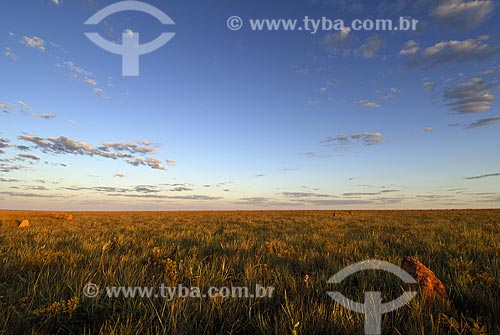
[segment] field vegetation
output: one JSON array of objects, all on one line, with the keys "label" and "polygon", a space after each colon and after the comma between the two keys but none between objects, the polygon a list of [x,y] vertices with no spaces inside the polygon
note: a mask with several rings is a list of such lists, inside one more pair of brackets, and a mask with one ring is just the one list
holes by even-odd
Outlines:
[{"label": "field vegetation", "polygon": [[[351,299],[363,302],[364,291],[382,290],[384,302],[397,297],[402,293],[400,280],[393,275],[377,271],[368,271],[350,276],[339,285],[326,284],[327,280],[343,267],[367,259],[380,259],[399,265],[403,256],[415,256],[433,271],[446,287],[450,305],[435,309],[428,308],[420,295],[405,307],[383,316],[383,334],[426,334],[500,334],[500,210],[457,210],[453,211],[351,211],[161,212],[73,212],[70,221],[66,213],[0,211],[0,334],[347,334],[364,334],[364,316],[347,310],[329,298],[326,291],[339,291]],[[111,298],[102,293],[95,298],[84,297],[82,289],[90,282],[100,286],[178,286],[207,288],[213,286],[273,286],[276,290],[272,298],[178,298],[170,301],[160,298]],[[19,223],[27,219],[29,227],[19,228]]]}]

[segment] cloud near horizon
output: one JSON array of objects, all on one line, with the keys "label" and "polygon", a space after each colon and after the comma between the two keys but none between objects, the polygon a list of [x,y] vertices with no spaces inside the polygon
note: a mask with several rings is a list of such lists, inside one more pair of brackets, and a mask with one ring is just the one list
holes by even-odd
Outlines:
[{"label": "cloud near horizon", "polygon": [[492,173],[490,174],[486,174],[475,176],[465,178],[466,180],[470,180],[481,179],[487,178],[500,176],[500,173]]},{"label": "cloud near horizon", "polygon": [[378,132],[374,133],[366,132],[364,133],[358,133],[347,135],[341,134],[334,137],[329,137],[321,141],[322,144],[327,145],[350,145],[354,143],[360,143],[367,146],[373,145],[380,144],[384,142],[383,134]]}]

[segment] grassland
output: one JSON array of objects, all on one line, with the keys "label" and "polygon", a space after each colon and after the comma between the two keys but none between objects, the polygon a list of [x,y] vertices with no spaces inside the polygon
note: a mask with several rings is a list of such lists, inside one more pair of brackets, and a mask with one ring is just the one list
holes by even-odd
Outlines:
[{"label": "grassland", "polygon": [[[340,285],[325,284],[329,277],[345,266],[362,260],[375,258],[399,264],[404,255],[414,255],[436,273],[446,287],[450,298],[450,307],[430,311],[419,296],[404,308],[383,317],[383,334],[500,334],[500,210],[444,211],[337,211],[334,217],[331,211],[208,212],[165,212],[73,213],[74,220],[55,219],[53,212],[0,211],[0,334],[363,334],[363,315],[351,312],[333,302],[327,295],[327,291],[337,290],[362,303],[364,290],[381,289],[386,301],[401,295],[401,284],[394,275],[371,271],[352,275]],[[95,298],[86,298],[81,291],[89,281],[100,286],[139,286],[180,285],[207,288],[211,286],[274,286],[276,291],[273,298],[257,299],[213,298],[168,300],[159,298],[110,298],[102,294]],[[18,229],[17,224],[24,219],[31,221],[28,228]]]}]

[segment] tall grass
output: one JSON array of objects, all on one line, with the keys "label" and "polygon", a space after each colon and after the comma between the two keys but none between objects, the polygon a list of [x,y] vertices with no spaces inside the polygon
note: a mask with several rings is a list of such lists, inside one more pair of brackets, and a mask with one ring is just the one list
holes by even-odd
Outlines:
[{"label": "tall grass", "polygon": [[[337,286],[326,285],[328,278],[343,267],[362,260],[375,258],[399,264],[403,256],[414,255],[435,272],[447,288],[450,299],[450,308],[431,312],[419,297],[403,308],[383,316],[383,333],[391,334],[500,334],[500,211],[490,210],[454,211],[337,211],[334,217],[331,211],[203,212],[159,212],[73,213],[74,221],[57,220],[52,213],[0,211],[0,334],[334,334],[363,334],[363,315],[351,312],[333,302],[325,292],[337,290],[354,300],[362,302],[364,290],[381,290],[386,301],[401,295],[400,282],[393,275],[370,271],[353,275]],[[86,298],[81,291],[88,281],[101,286],[159,286],[162,282],[169,286],[194,286],[206,289],[211,286],[273,286],[277,290],[272,298],[257,299],[215,298],[165,300],[160,298],[110,298],[102,294],[95,298]],[[29,218],[30,228],[18,229],[16,221]]]}]

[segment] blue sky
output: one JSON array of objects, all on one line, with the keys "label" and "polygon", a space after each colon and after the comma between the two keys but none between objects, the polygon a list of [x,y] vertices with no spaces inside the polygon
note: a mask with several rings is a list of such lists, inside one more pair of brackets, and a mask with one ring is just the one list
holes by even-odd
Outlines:
[{"label": "blue sky", "polygon": [[[94,210],[211,209],[306,209],[469,208],[500,207],[499,103],[500,71],[499,8],[495,1],[438,0],[346,1],[342,0],[272,1],[203,1],[169,0],[145,1],[169,15],[177,24],[165,26],[145,13],[127,11],[113,14],[94,27],[83,23],[99,10],[118,1],[90,0],[26,0],[1,2],[0,9],[4,14],[0,26],[0,209]],[[417,31],[356,31],[346,28],[341,31],[252,31],[249,19],[299,19],[303,17],[341,19],[349,25],[352,20],[418,18]],[[175,32],[173,40],[154,52],[140,57],[140,76],[122,76],[121,56],[104,51],[85,37],[84,32],[97,32],[110,42],[121,43],[122,32],[139,32],[141,44],[154,39],[162,32]],[[234,32],[225,23],[233,14],[242,18],[244,27]]]}]

